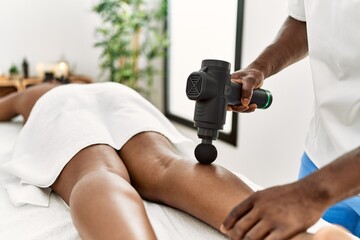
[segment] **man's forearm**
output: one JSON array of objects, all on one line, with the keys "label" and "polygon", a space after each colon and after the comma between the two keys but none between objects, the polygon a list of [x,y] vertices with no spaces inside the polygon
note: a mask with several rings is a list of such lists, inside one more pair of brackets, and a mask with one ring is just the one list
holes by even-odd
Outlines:
[{"label": "man's forearm", "polygon": [[303,187],[302,189],[308,193],[313,200],[328,207],[342,200],[360,194],[360,147],[359,147],[340,157],[334,161],[300,181],[299,182]]},{"label": "man's forearm", "polygon": [[302,59],[307,56],[308,50],[308,45],[306,27],[306,22],[301,22],[296,20],[291,17],[288,17],[282,26],[277,36],[271,45],[270,45],[261,53],[257,59],[248,66],[248,68],[254,68],[262,72],[265,78],[275,74],[284,68]]}]

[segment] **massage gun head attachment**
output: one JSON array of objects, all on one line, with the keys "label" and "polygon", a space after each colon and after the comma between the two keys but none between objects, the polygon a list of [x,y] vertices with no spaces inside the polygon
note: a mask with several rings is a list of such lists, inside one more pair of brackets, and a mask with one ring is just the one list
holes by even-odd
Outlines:
[{"label": "massage gun head attachment", "polygon": [[210,143],[204,142],[204,141],[198,145],[197,146],[195,149],[194,154],[195,152],[195,156],[199,163],[204,164],[210,164],[217,159],[217,150],[215,146]]},{"label": "massage gun head attachment", "polygon": [[198,161],[203,164],[211,164],[217,157],[217,149],[212,145],[212,141],[217,139],[219,134],[219,130],[223,129],[225,122],[226,115],[227,97],[230,93],[230,63],[219,60],[203,60],[200,70],[190,74],[187,81],[186,93],[188,98],[196,101],[194,116],[194,126],[197,127],[197,136],[202,139],[202,143],[197,146],[195,150],[195,156]]}]

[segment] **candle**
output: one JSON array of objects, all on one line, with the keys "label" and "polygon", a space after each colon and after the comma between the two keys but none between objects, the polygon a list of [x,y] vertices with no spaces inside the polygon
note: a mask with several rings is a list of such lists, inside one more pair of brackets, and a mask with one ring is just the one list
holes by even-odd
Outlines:
[{"label": "candle", "polygon": [[42,63],[40,63],[36,65],[36,67],[37,77],[41,79],[44,79],[45,75],[45,65]]},{"label": "candle", "polygon": [[59,62],[59,64],[58,64],[55,72],[55,76],[59,78],[63,77],[66,78],[68,77],[69,72],[69,68],[67,63],[65,62]]}]

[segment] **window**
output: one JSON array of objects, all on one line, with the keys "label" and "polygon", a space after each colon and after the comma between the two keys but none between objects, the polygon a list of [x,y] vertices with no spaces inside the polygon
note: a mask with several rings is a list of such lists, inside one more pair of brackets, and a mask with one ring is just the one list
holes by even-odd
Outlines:
[{"label": "window", "polygon": [[[240,69],[241,63],[241,50],[244,0],[195,0],[183,0],[179,1],[175,0],[168,0],[168,8],[167,29],[169,33],[170,42],[165,63],[165,115],[172,120],[193,128],[193,117],[195,102],[188,99],[185,92],[187,78],[191,73],[200,69],[202,60],[207,59],[214,59],[223,60],[231,63],[231,72]],[[218,138],[224,141],[236,146],[237,142],[237,131],[238,117],[236,113],[227,112],[225,128],[221,131]]]}]

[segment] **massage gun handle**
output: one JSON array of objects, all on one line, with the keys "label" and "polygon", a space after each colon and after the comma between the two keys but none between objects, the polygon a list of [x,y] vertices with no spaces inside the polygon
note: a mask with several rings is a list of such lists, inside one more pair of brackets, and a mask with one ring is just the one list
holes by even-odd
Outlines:
[{"label": "massage gun handle", "polygon": [[[271,105],[272,101],[272,94],[268,90],[262,89],[255,89],[254,88],[252,97],[250,103],[255,103],[259,109],[265,109],[267,108]],[[241,99],[242,85],[234,82],[231,82],[231,93],[229,97],[228,98],[228,105],[241,105]]]}]

